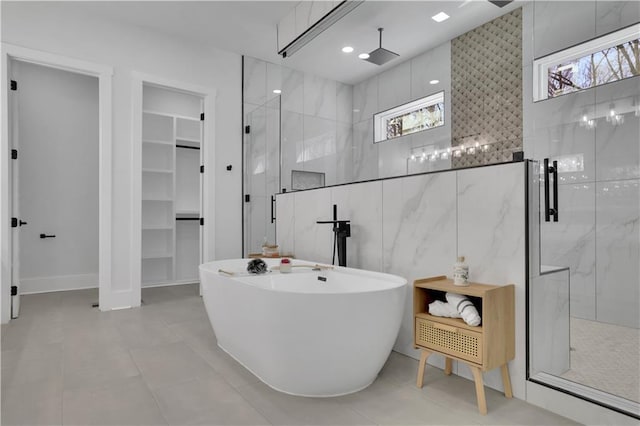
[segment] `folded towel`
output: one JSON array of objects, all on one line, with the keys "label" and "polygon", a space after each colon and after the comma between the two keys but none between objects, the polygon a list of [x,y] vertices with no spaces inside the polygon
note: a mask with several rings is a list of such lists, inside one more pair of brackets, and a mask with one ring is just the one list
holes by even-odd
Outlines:
[{"label": "folded towel", "polygon": [[477,310],[473,304],[466,296],[458,294],[448,292],[445,296],[449,304],[456,308],[456,309],[464,321],[469,325],[474,326],[478,326],[481,322],[481,318]]},{"label": "folded towel", "polygon": [[429,314],[436,316],[442,317],[461,318],[461,317],[456,308],[452,305],[446,302],[440,301],[435,301],[429,304]]}]

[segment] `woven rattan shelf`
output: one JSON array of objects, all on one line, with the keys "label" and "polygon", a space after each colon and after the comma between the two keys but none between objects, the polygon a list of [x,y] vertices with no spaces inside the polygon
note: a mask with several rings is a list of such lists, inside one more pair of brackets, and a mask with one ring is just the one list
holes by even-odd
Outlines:
[{"label": "woven rattan shelf", "polygon": [[[474,377],[479,411],[483,414],[487,414],[482,372],[500,367],[506,396],[512,398],[511,387],[507,363],[515,357],[514,284],[501,286],[473,283],[466,287],[454,286],[452,280],[442,276],[415,280],[414,285],[414,345],[422,350],[417,379],[417,386],[421,388],[423,384],[424,371],[427,359],[433,352],[445,356],[445,374],[451,375],[452,360],[460,361],[468,365]],[[440,317],[428,314],[428,304],[442,297],[447,292],[461,294],[469,297],[481,314],[482,320],[481,325],[476,327],[468,325],[461,319]]]}]

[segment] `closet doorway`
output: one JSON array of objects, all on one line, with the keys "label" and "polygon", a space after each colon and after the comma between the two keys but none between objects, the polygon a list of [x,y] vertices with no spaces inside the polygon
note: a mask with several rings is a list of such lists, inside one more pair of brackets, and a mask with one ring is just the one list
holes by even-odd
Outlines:
[{"label": "closet doorway", "polygon": [[99,79],[95,76],[77,73],[18,60],[11,60],[9,64],[10,86],[9,102],[11,158],[12,252],[12,289],[11,318],[17,318],[20,310],[20,294],[40,293],[79,289],[97,289],[88,295],[88,304],[98,302],[99,272],[99,155],[100,145]]},{"label": "closet doorway", "polygon": [[[203,215],[204,137],[204,98],[193,93],[145,82],[142,87],[141,156],[141,176],[140,199],[141,208],[140,253],[140,278],[141,288],[190,284],[200,284],[198,267],[203,261],[203,230],[205,219]],[[142,292],[142,300],[146,295]]]}]

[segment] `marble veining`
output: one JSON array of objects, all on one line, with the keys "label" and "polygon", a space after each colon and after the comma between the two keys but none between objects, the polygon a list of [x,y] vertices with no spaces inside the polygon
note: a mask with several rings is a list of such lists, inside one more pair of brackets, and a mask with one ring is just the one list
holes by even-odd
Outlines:
[{"label": "marble veining", "polygon": [[595,260],[596,240],[595,236],[596,218],[594,207],[595,203],[595,188],[593,184],[579,184],[575,185],[559,185],[559,203],[561,199],[559,215],[559,222],[541,222],[541,263],[570,267],[571,273],[570,285],[571,305],[571,315],[587,319],[595,319]]},{"label": "marble veining", "polygon": [[596,320],[640,329],[640,249],[639,245],[640,225],[640,188],[639,179],[621,181],[601,182],[596,185],[596,209],[597,213],[596,230],[597,247],[596,252],[596,288],[597,300]]},{"label": "marble veining", "polygon": [[266,101],[266,62],[246,56],[244,58],[244,102],[262,106]]},{"label": "marble veining", "polygon": [[596,2],[596,35],[600,36],[635,23],[640,22],[640,4],[637,0],[615,1],[603,1],[601,0]]},{"label": "marble veining", "polygon": [[559,376],[568,371],[570,367],[570,352],[569,329],[570,325],[569,292],[569,271],[565,269],[554,273],[542,275],[531,279],[530,294],[532,298],[532,306],[536,307],[531,313],[531,339],[532,357],[531,362],[532,374],[543,372]]},{"label": "marble veining", "polygon": [[326,79],[306,73],[304,75],[304,113],[307,115],[324,118],[336,121],[336,81]]},{"label": "marble veining", "polygon": [[281,76],[282,74],[282,92],[281,96],[282,100],[282,110],[300,113],[304,113],[304,73],[286,67],[282,67]]},{"label": "marble veining", "polygon": [[[403,275],[411,282],[419,278],[440,275],[449,275],[452,261],[456,256],[456,217],[453,213],[456,209],[456,173],[443,173],[388,180],[383,181],[383,262],[384,272]],[[413,349],[413,290],[408,288],[403,324],[396,343],[396,350],[417,357],[419,352]],[[439,357],[431,357],[428,363],[444,368],[444,359]]]},{"label": "marble veining", "polygon": [[596,2],[548,1],[535,1],[534,6],[533,30],[534,36],[534,56],[537,58],[572,46],[595,37],[596,10]]},{"label": "marble veining", "polygon": [[356,181],[373,179],[378,178],[378,144],[373,144],[373,128],[372,119],[353,124],[353,176]]},{"label": "marble veining", "polygon": [[411,99],[411,76],[412,72],[411,65],[411,61],[406,61],[378,75],[378,110],[383,111],[403,104]]},{"label": "marble veining", "polygon": [[364,120],[370,120],[374,114],[378,112],[378,76],[375,76],[355,85],[353,89],[353,123],[359,123]]},{"label": "marble veining", "polygon": [[331,204],[338,205],[338,219],[344,219],[351,220],[351,236],[347,241],[347,265],[374,271],[382,271],[382,182],[378,181],[331,188]]}]

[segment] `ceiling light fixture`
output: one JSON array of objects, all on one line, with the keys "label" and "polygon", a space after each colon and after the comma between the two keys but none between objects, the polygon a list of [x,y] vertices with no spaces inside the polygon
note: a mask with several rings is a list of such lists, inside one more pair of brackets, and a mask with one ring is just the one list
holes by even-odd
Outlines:
[{"label": "ceiling light fixture", "polygon": [[428,82],[432,85],[440,83],[439,82],[439,80],[435,79]]},{"label": "ceiling light fixture", "polygon": [[354,48],[350,46],[346,46],[341,49],[342,51],[342,52],[346,53],[350,53],[354,51]]},{"label": "ceiling light fixture", "polygon": [[275,94],[281,94],[281,90],[279,89],[274,89],[273,92]]},{"label": "ceiling light fixture", "polygon": [[379,34],[379,48],[374,50],[369,53],[369,57],[363,60],[367,61],[377,65],[382,65],[394,59],[400,55],[387,49],[382,48],[382,36],[383,28],[378,28]]},{"label": "ceiling light fixture", "polygon": [[362,53],[358,55],[358,58],[363,59],[365,60],[369,58],[370,55],[367,53]]},{"label": "ceiling light fixture", "polygon": [[432,17],[433,20],[439,23],[449,19],[450,16],[443,12],[441,12],[433,16]]}]

